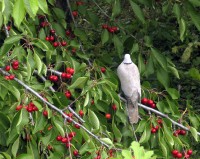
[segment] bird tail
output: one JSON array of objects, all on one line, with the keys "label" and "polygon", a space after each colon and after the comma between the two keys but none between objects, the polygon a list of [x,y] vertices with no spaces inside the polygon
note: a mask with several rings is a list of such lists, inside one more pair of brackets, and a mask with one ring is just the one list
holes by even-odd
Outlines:
[{"label": "bird tail", "polygon": [[138,108],[138,101],[134,101],[128,100],[127,104],[127,108],[129,120],[131,124],[133,124],[137,123],[139,119]]}]

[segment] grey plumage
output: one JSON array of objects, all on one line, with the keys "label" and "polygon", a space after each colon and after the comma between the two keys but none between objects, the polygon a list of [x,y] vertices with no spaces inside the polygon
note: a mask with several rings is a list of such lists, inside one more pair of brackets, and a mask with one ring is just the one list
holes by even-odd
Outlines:
[{"label": "grey plumage", "polygon": [[127,108],[129,120],[131,124],[137,123],[139,118],[138,111],[138,103],[140,99],[141,95],[140,75],[138,68],[132,61],[129,54],[125,54],[123,62],[118,66],[117,70],[117,74],[120,80],[121,86],[121,88],[126,98],[127,102]]}]

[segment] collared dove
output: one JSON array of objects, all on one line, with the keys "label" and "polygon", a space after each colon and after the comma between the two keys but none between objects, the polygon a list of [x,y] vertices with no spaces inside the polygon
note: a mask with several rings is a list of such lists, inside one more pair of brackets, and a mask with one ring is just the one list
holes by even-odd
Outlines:
[{"label": "collared dove", "polygon": [[131,124],[137,123],[139,118],[138,109],[138,103],[140,100],[141,94],[140,75],[138,68],[132,61],[129,54],[125,54],[123,62],[118,66],[117,70],[117,74],[120,80],[121,86],[121,88],[126,98],[127,102],[127,109],[129,120]]}]

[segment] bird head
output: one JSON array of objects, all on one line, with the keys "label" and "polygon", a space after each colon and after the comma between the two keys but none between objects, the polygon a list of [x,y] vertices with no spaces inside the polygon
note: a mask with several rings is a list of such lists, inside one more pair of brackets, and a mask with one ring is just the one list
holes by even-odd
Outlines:
[{"label": "bird head", "polygon": [[123,62],[125,64],[131,64],[132,62],[130,55],[131,54],[125,54]]}]

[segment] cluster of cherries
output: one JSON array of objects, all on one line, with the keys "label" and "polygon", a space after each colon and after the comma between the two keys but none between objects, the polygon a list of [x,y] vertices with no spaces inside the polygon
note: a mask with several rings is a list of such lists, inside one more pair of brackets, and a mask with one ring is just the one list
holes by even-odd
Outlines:
[{"label": "cluster of cherries", "polygon": [[66,46],[67,44],[67,42],[63,40],[64,41],[59,42],[54,40],[56,39],[55,34],[56,33],[54,29],[51,29],[50,31],[50,35],[45,38],[45,40],[51,42],[54,47],[62,46]]},{"label": "cluster of cherries", "polygon": [[156,133],[159,129],[160,128],[162,127],[162,121],[163,123],[162,119],[158,119],[157,121],[158,125],[157,124],[154,128],[154,125],[151,129],[151,133],[153,134]]},{"label": "cluster of cherries", "polygon": [[184,135],[182,136],[186,135],[186,131],[184,130],[179,129],[177,130],[172,134],[177,137],[179,135]]},{"label": "cluster of cherries", "polygon": [[150,99],[146,98],[143,98],[141,101],[141,103],[150,107],[154,109],[156,108],[156,105],[154,101]]},{"label": "cluster of cherries", "polygon": [[190,158],[193,152],[191,149],[188,150],[182,153],[175,149],[176,150],[172,150],[172,152],[171,152],[174,158],[182,158],[184,154],[184,158],[186,159]]},{"label": "cluster of cherries", "polygon": [[[70,132],[69,134],[63,137],[64,136],[58,135],[56,138],[56,140],[64,144],[65,144],[66,148],[70,148],[71,147],[71,143],[72,139],[76,136],[76,133],[74,132]],[[73,152],[74,156],[78,156],[79,154],[78,150],[74,150]]]},{"label": "cluster of cherries", "polygon": [[[18,60],[14,60],[11,64],[11,65],[10,67],[10,65],[5,66],[4,70],[8,72],[9,70],[10,72],[11,68],[12,65],[12,69],[14,70],[18,70],[19,66],[19,61]],[[15,75],[11,74],[9,76],[5,76],[5,79],[8,80],[13,80],[15,77]]]},{"label": "cluster of cherries", "polygon": [[114,26],[110,26],[106,24],[103,24],[102,27],[102,29],[107,29],[109,31],[107,32],[114,33],[118,33],[119,29],[118,27]]},{"label": "cluster of cherries", "polygon": [[23,107],[23,105],[18,105],[16,108],[17,111],[22,110],[20,109],[25,108],[29,113],[33,112],[38,111],[38,109],[33,102],[30,102],[29,104]]}]

